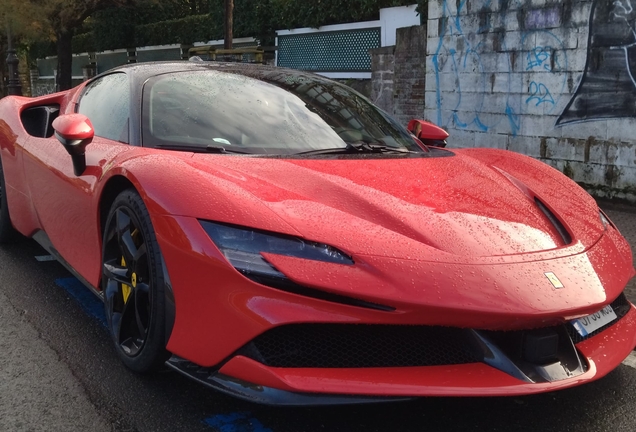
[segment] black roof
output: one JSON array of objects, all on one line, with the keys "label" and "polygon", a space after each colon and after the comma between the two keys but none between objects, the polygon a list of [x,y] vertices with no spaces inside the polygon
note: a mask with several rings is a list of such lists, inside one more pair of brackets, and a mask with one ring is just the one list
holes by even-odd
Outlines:
[{"label": "black roof", "polygon": [[247,76],[256,79],[269,81],[277,75],[283,75],[286,77],[304,77],[311,80],[327,80],[327,78],[311,73],[297,70],[259,64],[225,62],[187,61],[184,60],[180,61],[150,62],[130,64],[118,67],[103,73],[93,79],[115,72],[125,72],[130,75],[133,80],[139,82],[144,82],[148,79],[160,75],[177,72],[199,71],[203,71],[207,70],[237,74]]}]

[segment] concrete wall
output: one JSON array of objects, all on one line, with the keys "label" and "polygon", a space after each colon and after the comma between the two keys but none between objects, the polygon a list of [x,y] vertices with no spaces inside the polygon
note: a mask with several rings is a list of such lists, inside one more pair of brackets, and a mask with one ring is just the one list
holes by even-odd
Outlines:
[{"label": "concrete wall", "polygon": [[636,0],[468,0],[462,1],[430,0],[428,14],[426,95],[425,117],[448,129],[451,135],[449,145],[457,147],[493,147],[517,151],[540,159],[559,169],[598,196],[621,198],[636,202],[636,50]]},{"label": "concrete wall", "polygon": [[422,24],[422,20],[420,16],[417,12],[417,3],[409,6],[386,8],[380,10],[380,20],[382,27],[382,47],[393,46],[397,43],[396,38],[397,30],[401,28],[415,26]]}]

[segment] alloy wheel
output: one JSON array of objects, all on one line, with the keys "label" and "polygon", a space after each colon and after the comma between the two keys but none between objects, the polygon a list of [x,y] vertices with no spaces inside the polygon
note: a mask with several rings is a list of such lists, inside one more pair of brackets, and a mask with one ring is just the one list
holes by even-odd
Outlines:
[{"label": "alloy wheel", "polygon": [[147,339],[151,321],[152,308],[150,270],[146,243],[138,220],[134,214],[124,207],[119,207],[110,220],[105,239],[103,263],[103,290],[109,326],[115,342],[126,356],[135,357],[142,351]]}]

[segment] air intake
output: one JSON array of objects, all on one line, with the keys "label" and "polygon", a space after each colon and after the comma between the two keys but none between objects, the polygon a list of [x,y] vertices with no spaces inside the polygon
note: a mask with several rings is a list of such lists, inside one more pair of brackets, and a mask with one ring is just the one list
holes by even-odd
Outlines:
[{"label": "air intake", "polygon": [[564,245],[568,245],[572,243],[572,238],[570,234],[565,227],[561,222],[554,214],[539,198],[535,197],[534,200],[536,204],[552,224],[555,228],[559,234],[562,240]]}]

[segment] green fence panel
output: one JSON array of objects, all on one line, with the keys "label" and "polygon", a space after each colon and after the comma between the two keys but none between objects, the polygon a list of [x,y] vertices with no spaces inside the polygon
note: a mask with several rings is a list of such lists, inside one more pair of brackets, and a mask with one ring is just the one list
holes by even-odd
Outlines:
[{"label": "green fence panel", "polygon": [[78,56],[74,56],[72,62],[72,76],[83,76],[83,73],[82,68],[88,65],[90,61],[88,55],[82,55]]},{"label": "green fence panel", "polygon": [[[57,57],[52,57],[45,59],[37,59],[37,65],[38,71],[40,76],[54,76],[56,72],[57,66]],[[82,68],[89,64],[89,59],[88,55],[82,55],[78,56],[72,56],[72,76],[82,76],[83,74]]]},{"label": "green fence panel", "polygon": [[325,72],[371,72],[371,60],[368,51],[374,48],[379,48],[381,44],[381,27],[364,29],[337,31],[291,35],[284,35],[278,36],[278,66],[310,71]]},{"label": "green fence panel", "polygon": [[97,71],[98,73],[102,73],[119,66],[127,64],[128,59],[127,52],[118,52],[114,53],[99,53],[96,55]]},{"label": "green fence panel", "polygon": [[[137,62],[166,61],[181,60],[181,48],[171,48],[148,50],[141,50],[136,52],[137,58]],[[127,64],[128,60],[127,52],[111,52],[107,53],[96,53],[97,72],[102,73],[119,66]],[[36,59],[38,71],[40,76],[54,76],[57,68],[57,57],[42,59]],[[88,65],[90,61],[88,55],[82,55],[78,56],[73,56],[72,71],[72,76],[83,76],[82,68]],[[235,48],[250,46],[255,46],[256,42],[250,42],[246,43],[235,44]],[[218,48],[224,47],[219,44]]]},{"label": "green fence panel", "polygon": [[37,59],[37,65],[38,71],[40,76],[55,76],[55,71],[57,67],[57,57],[52,57],[54,58]]},{"label": "green fence panel", "polygon": [[137,51],[137,62],[165,61],[180,60],[181,58],[181,53],[180,48],[165,48],[167,49],[145,50]]}]

